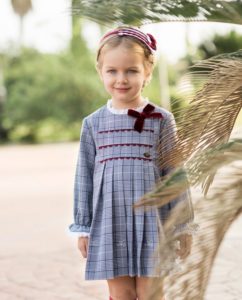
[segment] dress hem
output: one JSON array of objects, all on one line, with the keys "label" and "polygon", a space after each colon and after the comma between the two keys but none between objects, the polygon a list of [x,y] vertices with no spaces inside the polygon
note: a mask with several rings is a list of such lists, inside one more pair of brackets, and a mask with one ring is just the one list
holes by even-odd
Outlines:
[{"label": "dress hem", "polygon": [[159,278],[163,277],[163,275],[159,275],[143,274],[139,274],[141,275],[135,274],[131,274],[123,273],[125,274],[120,274],[116,276],[113,277],[113,276],[99,278],[95,278],[85,277],[86,282],[87,281],[96,280],[103,280],[114,279],[118,277],[126,276],[133,277],[147,277],[152,278],[156,277],[154,278],[161,277]]}]

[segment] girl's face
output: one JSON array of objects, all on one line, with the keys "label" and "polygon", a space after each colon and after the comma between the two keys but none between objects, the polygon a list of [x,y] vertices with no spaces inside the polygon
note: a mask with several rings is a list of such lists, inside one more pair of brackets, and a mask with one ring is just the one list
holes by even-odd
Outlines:
[{"label": "girl's face", "polygon": [[104,51],[101,55],[101,66],[99,72],[102,81],[107,92],[111,95],[114,102],[116,106],[123,107],[129,107],[130,103],[133,106],[141,102],[141,93],[143,86],[144,82],[149,78],[149,73],[145,70],[144,61],[144,56],[141,48],[141,52],[137,52],[132,49],[127,49],[124,45],[119,45],[118,47]]}]

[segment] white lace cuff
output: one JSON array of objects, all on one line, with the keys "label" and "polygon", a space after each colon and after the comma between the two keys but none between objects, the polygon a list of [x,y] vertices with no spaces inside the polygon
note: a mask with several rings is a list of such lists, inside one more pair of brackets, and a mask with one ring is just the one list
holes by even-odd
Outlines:
[{"label": "white lace cuff", "polygon": [[90,233],[86,232],[74,232],[68,231],[68,233],[70,236],[79,237],[89,237],[90,235]]}]

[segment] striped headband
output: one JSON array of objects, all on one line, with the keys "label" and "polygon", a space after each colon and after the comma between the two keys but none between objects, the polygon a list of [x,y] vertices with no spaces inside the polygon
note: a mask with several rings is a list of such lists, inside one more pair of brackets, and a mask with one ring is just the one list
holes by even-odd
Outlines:
[{"label": "striped headband", "polygon": [[101,45],[107,40],[112,37],[117,36],[130,36],[135,38],[139,40],[148,47],[152,54],[157,48],[156,44],[157,44],[156,40],[153,35],[148,33],[146,34],[139,30],[134,28],[130,28],[128,27],[126,28],[115,29],[107,33],[102,37],[100,41],[100,45]]}]

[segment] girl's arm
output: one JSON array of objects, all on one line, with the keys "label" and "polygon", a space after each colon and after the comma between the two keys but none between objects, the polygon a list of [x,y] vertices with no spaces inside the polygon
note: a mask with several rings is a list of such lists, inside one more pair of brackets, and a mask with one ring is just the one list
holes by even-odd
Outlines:
[{"label": "girl's arm", "polygon": [[87,118],[84,118],[80,135],[80,141],[78,157],[76,168],[74,186],[74,204],[73,211],[74,221],[68,228],[70,233],[79,236],[88,236],[89,234],[92,221],[92,207],[93,185],[93,176],[95,159],[96,151],[95,144],[89,124]]}]

